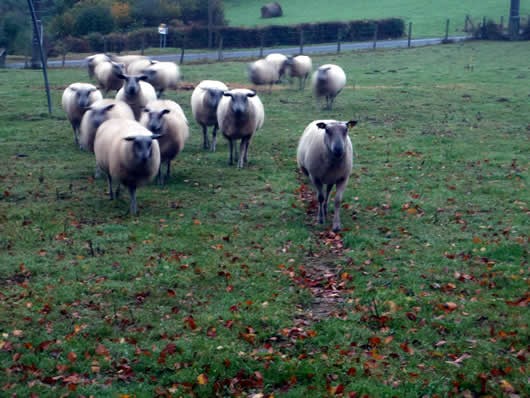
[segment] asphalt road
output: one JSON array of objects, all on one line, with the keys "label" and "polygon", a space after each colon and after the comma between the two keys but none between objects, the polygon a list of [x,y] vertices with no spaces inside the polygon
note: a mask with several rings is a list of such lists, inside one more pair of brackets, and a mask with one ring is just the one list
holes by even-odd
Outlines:
[{"label": "asphalt road", "polygon": [[[239,50],[227,50],[223,51],[222,56],[224,60],[247,58],[254,59],[260,57],[260,49],[241,49]],[[183,63],[202,61],[215,61],[219,59],[219,52],[215,50],[213,51],[194,53],[185,53]],[[307,45],[303,47],[304,54],[314,54],[335,53],[337,50],[337,44],[319,44],[315,45]],[[373,42],[357,42],[355,43],[341,43],[341,52],[373,49]],[[401,39],[397,40],[392,40],[378,41],[375,48],[406,48],[408,45],[408,39]],[[442,38],[411,39],[411,47],[417,47],[441,44],[443,40]],[[287,55],[300,54],[300,46],[283,48],[281,50],[268,48],[263,50],[263,56],[273,52],[280,52]],[[167,61],[180,62],[180,50],[177,50],[175,54],[156,55],[156,59],[162,61]],[[83,58],[76,60],[65,60],[65,67],[83,67],[87,65]],[[62,60],[49,60],[47,64],[49,68],[62,67]],[[5,67],[17,69],[24,68],[24,63],[19,62],[17,63],[7,63]],[[469,36],[450,36],[449,40],[456,42],[467,40]]]}]

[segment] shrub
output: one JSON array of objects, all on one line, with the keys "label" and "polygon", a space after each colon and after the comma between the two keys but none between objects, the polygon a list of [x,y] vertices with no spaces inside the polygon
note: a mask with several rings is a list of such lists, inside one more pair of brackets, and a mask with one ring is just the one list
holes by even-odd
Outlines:
[{"label": "shrub", "polygon": [[86,40],[88,41],[88,45],[89,45],[92,52],[101,52],[105,51],[105,39],[103,35],[101,33],[97,32],[93,32],[86,36]]},{"label": "shrub", "polygon": [[85,8],[81,9],[75,21],[74,30],[75,35],[80,36],[93,32],[98,32],[103,34],[110,33],[114,27],[114,22],[111,14],[109,8],[99,5],[92,5]]}]

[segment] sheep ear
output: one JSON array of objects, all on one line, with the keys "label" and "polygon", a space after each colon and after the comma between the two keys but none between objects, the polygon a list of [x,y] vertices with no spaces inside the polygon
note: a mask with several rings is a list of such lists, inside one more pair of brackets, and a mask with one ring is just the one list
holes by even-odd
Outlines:
[{"label": "sheep ear", "polygon": [[227,91],[225,92],[223,92],[223,96],[225,96],[232,97],[232,93]]},{"label": "sheep ear", "polygon": [[164,136],[164,134],[152,134],[151,138],[154,139],[152,140],[158,139]]},{"label": "sheep ear", "polygon": [[358,121],[354,120],[349,120],[351,121],[346,122],[347,128],[349,129],[353,128],[356,124],[357,126]]},{"label": "sheep ear", "polygon": [[127,141],[133,141],[137,138],[134,136],[129,136],[122,138]]},{"label": "sheep ear", "polygon": [[152,75],[153,73],[148,73],[150,72],[154,72],[152,71],[145,71],[145,73],[139,76],[138,79],[139,80],[143,81],[147,81],[149,79],[149,75],[151,74]]},{"label": "sheep ear", "polygon": [[247,93],[247,97],[248,97],[250,98],[255,96],[256,95],[256,91],[255,90],[251,90],[250,89],[251,93]]},{"label": "sheep ear", "polygon": [[326,127],[326,123],[322,122],[318,122],[316,125],[317,127],[321,129],[325,129]]},{"label": "sheep ear", "polygon": [[160,114],[162,116],[166,114],[170,113],[170,109],[163,109]]},{"label": "sheep ear", "polygon": [[102,109],[104,110],[102,111],[106,112],[112,109],[116,104],[110,104],[108,105]]}]

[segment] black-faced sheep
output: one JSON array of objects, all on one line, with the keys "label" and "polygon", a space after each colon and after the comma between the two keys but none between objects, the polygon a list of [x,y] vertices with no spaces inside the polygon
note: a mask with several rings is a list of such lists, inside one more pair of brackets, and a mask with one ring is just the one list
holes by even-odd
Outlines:
[{"label": "black-faced sheep", "polygon": [[181,107],[176,102],[169,100],[156,100],[148,103],[139,122],[153,133],[161,135],[158,141],[160,149],[161,164],[160,168],[162,168],[162,163],[166,162],[166,169],[164,178],[159,170],[159,182],[163,183],[165,179],[169,178],[170,172],[170,162],[182,151],[189,136],[189,128],[187,119]]},{"label": "black-faced sheep", "polygon": [[[136,121],[121,119],[109,119],[98,128],[94,145],[95,154],[97,166],[107,174],[109,194],[111,200],[115,198],[112,184],[115,179],[128,188],[130,196],[130,211],[132,215],[137,215],[136,188],[152,180],[158,172],[160,165],[160,152],[157,140],[159,135],[154,134]],[[116,197],[119,193],[119,185],[116,194]]]},{"label": "black-faced sheep", "polygon": [[281,81],[286,71],[288,57],[285,55],[278,53],[270,53],[272,54],[268,54],[265,58],[266,61],[274,65],[278,73],[278,82]]},{"label": "black-faced sheep", "polygon": [[255,91],[246,89],[234,89],[225,92],[218,106],[217,113],[217,117],[220,129],[229,142],[229,164],[232,165],[234,158],[234,141],[239,139],[241,140],[238,167],[243,168],[244,164],[248,162],[248,149],[250,141],[253,135],[263,124],[265,116],[263,104],[257,95]]},{"label": "black-faced sheep", "polygon": [[197,122],[201,125],[203,132],[203,149],[209,149],[210,145],[208,135],[208,126],[213,126],[211,151],[215,152],[215,139],[218,127],[217,114],[217,108],[224,92],[228,90],[228,87],[223,83],[219,81],[209,80],[204,80],[197,85],[191,95],[191,108],[193,116]]},{"label": "black-faced sheep", "polygon": [[177,89],[180,78],[180,70],[177,64],[173,62],[152,62],[150,65],[143,69],[141,73],[147,76],[147,82],[151,84],[155,89],[157,93],[157,97],[160,98],[166,89]]},{"label": "black-faced sheep", "polygon": [[299,84],[300,90],[304,90],[306,81],[312,70],[312,61],[310,57],[305,55],[299,55],[294,57],[290,56],[286,62],[286,68],[288,72],[289,77],[292,78],[296,77],[299,78]]},{"label": "black-faced sheep", "polygon": [[97,82],[100,89],[103,90],[105,95],[110,91],[117,91],[123,86],[123,82],[119,75],[123,73],[124,69],[124,65],[120,64],[110,61],[104,61],[97,64],[94,69],[94,76]]},{"label": "black-faced sheep", "polygon": [[344,71],[340,66],[332,64],[326,64],[319,67],[314,73],[312,79],[313,90],[318,102],[319,98],[325,97],[326,101],[326,109],[331,109],[335,98],[342,90],[346,84],[346,76]]},{"label": "black-faced sheep", "polygon": [[146,82],[148,76],[144,75],[130,75],[122,73],[117,76],[124,80],[123,86],[116,95],[116,99],[126,102],[132,108],[136,120],[140,119],[143,110],[148,103],[157,99],[157,96],[155,90],[152,85]]},{"label": "black-faced sheep", "polygon": [[79,143],[82,148],[90,152],[94,152],[94,142],[97,130],[102,123],[109,119],[117,118],[134,120],[134,115],[129,105],[122,101],[118,101],[114,99],[101,99],[92,104],[83,116],[80,127]]},{"label": "black-faced sheep", "polygon": [[260,85],[269,85],[269,94],[272,90],[272,85],[278,81],[279,77],[278,71],[275,65],[269,62],[264,59],[261,59],[249,64],[248,65],[248,75],[250,82],[257,86]]},{"label": "black-faced sheep", "polygon": [[304,174],[308,176],[318,193],[319,210],[317,219],[320,224],[324,223],[327,215],[328,202],[331,190],[336,184],[336,191],[334,205],[333,231],[337,232],[341,229],[340,216],[340,209],[343,193],[347,185],[352,168],[353,158],[353,153],[351,141],[347,131],[358,123],[353,120],[346,122],[331,120],[317,120],[310,123],[304,131],[300,139],[297,151],[297,159],[298,165]]},{"label": "black-faced sheep", "polygon": [[79,130],[82,118],[84,114],[88,109],[91,104],[98,100],[102,99],[102,94],[94,85],[86,83],[72,83],[64,91],[62,95],[62,106],[71,124],[74,131],[74,140],[76,145],[79,145]]}]

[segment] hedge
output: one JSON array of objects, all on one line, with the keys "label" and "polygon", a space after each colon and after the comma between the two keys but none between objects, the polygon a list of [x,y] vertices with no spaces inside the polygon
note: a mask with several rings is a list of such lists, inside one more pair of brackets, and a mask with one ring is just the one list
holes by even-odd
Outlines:
[{"label": "hedge", "polygon": [[[311,23],[295,25],[273,25],[262,27],[249,28],[243,27],[222,27],[214,31],[214,45],[217,47],[222,36],[224,48],[248,48],[264,46],[269,47],[285,45],[299,45],[302,34],[304,44],[310,44],[334,42],[339,38],[344,41],[359,41],[372,39],[377,25],[377,38],[380,40],[398,38],[403,36],[405,32],[405,22],[397,17],[379,20],[365,20],[341,22],[333,22]],[[80,38],[71,38],[75,48],[90,48],[92,52],[110,51],[115,52],[137,50],[147,47],[159,46],[159,35],[156,28],[143,28],[126,33],[113,33],[103,36],[93,34]],[[192,49],[208,47],[208,30],[206,26],[201,25],[169,30],[166,42],[167,47]],[[81,45],[80,41],[86,41],[85,45]],[[73,47],[70,51],[74,51]]]}]

